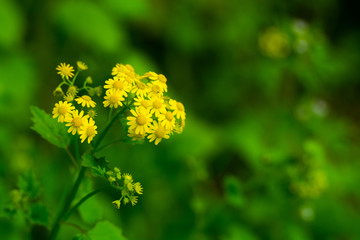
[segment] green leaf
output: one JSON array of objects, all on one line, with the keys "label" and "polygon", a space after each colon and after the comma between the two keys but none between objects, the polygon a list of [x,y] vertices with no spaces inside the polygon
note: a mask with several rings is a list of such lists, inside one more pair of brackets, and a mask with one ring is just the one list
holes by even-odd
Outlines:
[{"label": "green leaf", "polygon": [[126,240],[126,239],[122,234],[122,233],[121,229],[117,227],[113,224],[107,221],[102,221],[97,223],[95,227],[91,230],[89,231],[87,235],[89,236],[91,240]]},{"label": "green leaf", "polygon": [[71,239],[74,240],[91,240],[88,236],[81,234],[79,234],[75,236]]},{"label": "green leaf", "polygon": [[82,165],[85,167],[95,167],[96,165],[96,163],[92,155],[88,153],[84,153],[82,156]]},{"label": "green leaf", "polygon": [[65,148],[70,144],[71,138],[69,134],[67,132],[65,125],[60,123],[55,119],[54,119],[48,114],[42,110],[34,106],[31,106],[31,112],[33,116],[32,120],[34,124],[31,128],[37,132],[45,139],[56,146],[61,148]]},{"label": "green leaf", "polygon": [[30,170],[29,170],[19,177],[18,184],[19,189],[26,195],[30,198],[33,199],[38,195],[39,191],[39,183],[36,178],[34,173]]},{"label": "green leaf", "polygon": [[[87,223],[92,226],[97,222],[103,218],[103,208],[97,207],[99,206],[99,202],[95,195],[91,197],[84,202],[83,202],[78,209],[81,217],[84,222]],[[78,201],[83,197],[89,193],[94,191],[93,183],[92,179],[88,178],[85,178],[82,183],[78,193],[79,199],[76,200]]]},{"label": "green leaf", "polygon": [[82,156],[83,162],[82,160],[82,165],[85,167],[89,167],[91,170],[93,175],[99,177],[105,177],[105,173],[108,169],[107,165],[108,163],[105,159],[105,157],[97,158],[88,153],[86,153]]},{"label": "green leaf", "polygon": [[30,211],[31,209],[30,217],[34,223],[37,223],[43,225],[48,226],[49,214],[45,206],[39,203],[35,203],[37,204],[32,205]]}]

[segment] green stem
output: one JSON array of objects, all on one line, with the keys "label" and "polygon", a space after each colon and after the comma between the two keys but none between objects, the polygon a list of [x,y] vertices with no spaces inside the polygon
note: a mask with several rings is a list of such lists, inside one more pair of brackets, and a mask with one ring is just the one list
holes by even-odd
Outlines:
[{"label": "green stem", "polygon": [[68,84],[66,85],[71,85],[71,81],[69,79],[65,79],[65,77],[62,77],[63,81],[63,83]]},{"label": "green stem", "polygon": [[65,150],[76,167],[77,168],[79,168],[78,164],[74,157],[68,148],[67,146],[65,149]]},{"label": "green stem", "polygon": [[71,85],[74,85],[76,78],[78,75],[80,71],[77,71],[71,83]]},{"label": "green stem", "polygon": [[108,119],[108,123],[111,119],[112,113],[113,112],[113,108],[111,108],[109,112]]},{"label": "green stem", "polygon": [[95,190],[92,192],[91,192],[85,196],[75,205],[69,210],[65,216],[64,215],[63,221],[66,221],[76,210],[81,204],[94,195],[108,188],[109,188],[109,186],[105,186],[100,188],[96,190]]},{"label": "green stem", "polygon": [[112,125],[120,115],[121,114],[129,107],[125,107],[115,115],[107,125],[101,133],[95,142],[94,147],[93,145],[94,149],[93,152],[96,152],[98,147],[99,147],[99,145]]},{"label": "green stem", "polygon": [[79,145],[79,141],[76,135],[74,135],[74,139],[75,151],[75,155],[77,163],[80,163],[80,156]]},{"label": "green stem", "polygon": [[[86,171],[86,167],[81,166],[78,176],[74,184],[66,198],[63,205],[62,209],[58,215],[56,219],[52,229],[50,233],[50,238],[51,240],[55,240],[57,236],[60,229],[60,223],[70,207],[73,200],[77,192],[81,182],[84,176]],[[80,157],[78,141],[76,138],[75,143],[75,152],[76,162],[80,163]]]},{"label": "green stem", "polygon": [[63,85],[65,85],[63,84],[70,85],[65,81],[62,82],[56,87],[59,88]]},{"label": "green stem", "polygon": [[66,198],[63,206],[61,211],[58,215],[56,219],[52,229],[50,233],[50,238],[51,240],[55,240],[57,236],[60,229],[60,223],[63,218],[68,210],[71,204],[71,203],[77,192],[81,182],[85,174],[86,170],[86,168],[82,166],[79,173],[77,178],[72,188]]},{"label": "green stem", "polygon": [[124,138],[120,138],[114,141],[104,145],[100,147],[95,151],[98,152],[110,146],[119,142],[125,141],[124,140]]}]

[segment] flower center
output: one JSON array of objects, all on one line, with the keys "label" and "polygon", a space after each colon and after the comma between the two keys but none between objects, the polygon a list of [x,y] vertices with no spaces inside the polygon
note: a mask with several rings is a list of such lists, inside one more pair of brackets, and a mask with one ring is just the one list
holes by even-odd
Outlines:
[{"label": "flower center", "polygon": [[82,118],[78,117],[75,117],[73,120],[73,126],[76,128],[80,128],[78,127],[82,126]]},{"label": "flower center", "polygon": [[146,108],[150,107],[150,103],[149,100],[142,100],[141,103],[142,106]]},{"label": "flower center", "polygon": [[86,130],[86,132],[87,136],[91,136],[95,134],[95,130],[94,126],[88,126]]},{"label": "flower center", "polygon": [[153,85],[152,88],[152,92],[156,93],[160,93],[161,89],[160,86],[156,85]]},{"label": "flower center", "polygon": [[137,85],[138,89],[144,90],[146,87],[146,85],[142,82],[138,82]]},{"label": "flower center", "polygon": [[115,81],[113,85],[114,88],[117,89],[122,90],[123,88],[123,83],[120,81]]},{"label": "flower center", "polygon": [[154,100],[153,103],[153,107],[157,109],[159,109],[163,106],[162,105],[161,101],[157,100]]},{"label": "flower center", "polygon": [[163,138],[165,134],[165,129],[162,127],[160,127],[156,129],[155,132],[155,136],[158,138]]},{"label": "flower center", "polygon": [[178,110],[182,112],[184,111],[184,107],[182,103],[178,102],[177,103],[176,105]]},{"label": "flower center", "polygon": [[63,67],[61,70],[61,71],[64,75],[68,75],[71,74],[70,68],[66,67]]},{"label": "flower center", "polygon": [[61,115],[65,115],[66,114],[68,110],[66,105],[63,105],[58,108],[58,113]]},{"label": "flower center", "polygon": [[145,125],[147,122],[147,120],[145,116],[141,115],[139,115],[136,120],[136,123],[139,125]]},{"label": "flower center", "polygon": [[165,117],[168,121],[172,121],[174,118],[173,114],[170,112],[166,112]]},{"label": "flower center", "polygon": [[110,96],[109,100],[111,104],[115,104],[119,101],[119,97],[115,95],[111,95],[113,96]]},{"label": "flower center", "polygon": [[159,77],[158,78],[160,82],[165,83],[167,82],[167,80],[165,76],[161,74],[157,76]]},{"label": "flower center", "polygon": [[84,96],[83,94],[82,99],[88,102],[92,100],[91,99],[89,96],[85,95]]}]

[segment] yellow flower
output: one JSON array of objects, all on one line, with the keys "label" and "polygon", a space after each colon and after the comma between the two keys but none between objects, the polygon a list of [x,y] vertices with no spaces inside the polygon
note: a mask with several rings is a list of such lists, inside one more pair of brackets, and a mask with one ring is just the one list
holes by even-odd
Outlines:
[{"label": "yellow flower", "polygon": [[167,81],[166,77],[162,74],[157,74],[154,72],[149,72],[144,75],[146,76],[150,79],[157,82],[157,84],[161,87],[163,91],[167,92]]},{"label": "yellow flower", "polygon": [[179,134],[180,134],[182,133],[185,126],[185,119],[181,119],[180,122],[176,122],[175,125],[175,132]]},{"label": "yellow flower", "polygon": [[116,174],[116,178],[120,180],[121,180],[122,176],[121,178],[121,172],[119,168],[115,167],[114,170]]},{"label": "yellow flower", "polygon": [[87,65],[83,62],[81,61],[77,61],[77,65],[79,70],[84,71],[82,70],[87,70],[88,69]]},{"label": "yellow flower", "polygon": [[91,109],[89,110],[88,110],[87,114],[89,117],[94,119],[96,115],[97,115],[95,110]]},{"label": "yellow flower", "polygon": [[87,137],[88,141],[89,144],[97,133],[97,125],[96,127],[95,122],[91,117],[90,119],[83,122],[83,126],[81,126],[79,132],[80,138],[82,143],[84,142]]},{"label": "yellow flower", "polygon": [[125,67],[131,72],[135,72],[134,68],[129,64],[126,64]]},{"label": "yellow flower", "polygon": [[116,108],[119,106],[123,106],[122,100],[123,101],[125,100],[123,96],[119,90],[113,89],[111,89],[106,92],[106,96],[104,97],[105,101],[103,101],[104,107]]},{"label": "yellow flower", "polygon": [[56,103],[54,108],[53,109],[52,113],[54,118],[58,117],[58,122],[64,122],[65,118],[69,116],[70,116],[71,112],[75,109],[75,107],[71,105],[73,104],[66,102],[68,101],[59,101],[59,103]]},{"label": "yellow flower", "polygon": [[123,200],[124,204],[127,204],[129,202],[129,198],[126,197],[125,196]]},{"label": "yellow flower", "polygon": [[141,82],[140,80],[136,80],[133,87],[131,92],[136,94],[137,96],[141,97],[145,97],[147,95],[148,89],[145,83]]},{"label": "yellow flower", "polygon": [[128,123],[126,124],[130,125],[129,130],[133,130],[134,128],[134,133],[137,134],[144,134],[148,132],[149,131],[149,127],[151,124],[152,120],[151,115],[148,111],[143,108],[136,108],[136,112],[135,110],[130,110],[133,116],[131,116],[127,117]]},{"label": "yellow flower", "polygon": [[90,107],[95,107],[96,103],[92,100],[90,96],[86,95],[84,95],[80,97],[75,99],[78,104],[81,104],[82,107],[86,107],[85,106],[89,108]]},{"label": "yellow flower", "polygon": [[134,101],[135,99],[134,105],[138,107],[142,107],[146,109],[147,110],[149,110],[151,108],[152,104],[152,102],[150,100],[144,99],[144,97],[139,96],[138,98],[134,98]]},{"label": "yellow flower", "polygon": [[75,96],[76,96],[76,95],[78,91],[76,86],[70,86],[67,91],[67,93],[72,95]]},{"label": "yellow flower", "polygon": [[173,110],[174,115],[178,118],[184,119],[185,121],[185,110],[184,105],[180,102],[178,102],[172,99],[171,98],[169,102],[170,106],[170,109]]},{"label": "yellow flower", "polygon": [[146,73],[143,75],[147,77],[151,80],[157,80],[157,76],[159,75],[154,72],[151,71]]},{"label": "yellow flower", "polygon": [[159,124],[157,123],[159,122],[154,121],[149,132],[150,133],[148,137],[146,137],[150,140],[148,141],[151,142],[155,140],[155,145],[159,145],[158,144],[163,138],[168,139],[169,139],[169,132],[163,125]]},{"label": "yellow flower", "polygon": [[64,95],[63,90],[59,87],[58,87],[53,91],[53,95],[57,97],[62,97]]},{"label": "yellow flower", "polygon": [[141,140],[145,138],[145,134],[135,134],[135,129],[131,129],[131,131],[129,128],[127,136],[131,138],[133,142],[134,141]]},{"label": "yellow flower", "polygon": [[164,102],[164,99],[159,97],[153,97],[155,98],[150,98],[152,108],[150,109],[150,113],[153,114],[155,114],[156,117],[158,117],[162,114],[166,113],[166,106]]},{"label": "yellow flower", "polygon": [[135,80],[135,74],[134,70],[132,66],[128,64],[125,65],[121,64],[116,64],[116,65],[112,70],[112,75],[116,75],[115,76],[124,78],[129,84],[132,84]]},{"label": "yellow flower", "polygon": [[72,102],[74,99],[74,95],[73,95],[69,93],[68,92],[66,96],[64,96],[64,100],[68,102]]},{"label": "yellow flower", "polygon": [[152,98],[153,97],[161,97],[163,94],[163,88],[159,85],[160,84],[156,82],[152,82],[147,84],[148,90],[148,97]]},{"label": "yellow flower", "polygon": [[57,66],[56,70],[58,70],[58,74],[61,75],[62,78],[64,78],[68,79],[74,76],[73,71],[74,73],[74,68],[69,64],[63,63],[59,63],[61,64]]},{"label": "yellow flower", "polygon": [[121,204],[121,201],[120,200],[116,200],[112,202],[115,206],[118,210],[119,209]]},{"label": "yellow flower", "polygon": [[112,75],[117,75],[121,73],[124,73],[125,71],[129,71],[128,70],[125,65],[121,64],[116,64],[116,65],[112,70]]},{"label": "yellow flower", "polygon": [[132,183],[133,181],[131,174],[125,173],[123,175],[124,181],[124,185],[127,185],[128,183]]},{"label": "yellow flower", "polygon": [[89,84],[93,84],[93,80],[91,76],[88,76],[85,81],[85,82]]},{"label": "yellow flower", "polygon": [[167,111],[163,114],[162,114],[158,117],[158,121],[163,125],[164,125],[166,129],[172,131],[174,129],[175,125],[175,119],[174,115],[171,111]]},{"label": "yellow flower", "polygon": [[84,117],[84,112],[82,111],[81,110],[80,114],[78,110],[74,110],[71,115],[66,118],[65,117],[65,122],[67,122],[66,126],[68,126],[69,127],[68,132],[69,134],[71,131],[72,135],[75,135],[75,133],[79,132],[80,127],[83,126],[84,121],[86,121],[87,120],[89,116],[85,115]]},{"label": "yellow flower", "polygon": [[115,177],[111,176],[109,178],[108,176],[108,181],[111,183],[116,181]]},{"label": "yellow flower", "polygon": [[141,182],[138,182],[134,184],[134,188],[137,193],[139,194],[143,194],[143,189],[140,183]]},{"label": "yellow flower", "polygon": [[105,84],[104,88],[107,89],[114,89],[118,91],[122,96],[127,97],[127,93],[131,90],[131,87],[127,81],[123,78],[114,77],[113,79],[110,78],[109,80],[105,81],[106,86]]},{"label": "yellow flower", "polygon": [[138,201],[138,197],[136,196],[132,196],[130,200],[133,207],[134,206],[135,206]]},{"label": "yellow flower", "polygon": [[134,189],[134,187],[132,183],[129,183],[126,185],[129,191],[133,191]]}]

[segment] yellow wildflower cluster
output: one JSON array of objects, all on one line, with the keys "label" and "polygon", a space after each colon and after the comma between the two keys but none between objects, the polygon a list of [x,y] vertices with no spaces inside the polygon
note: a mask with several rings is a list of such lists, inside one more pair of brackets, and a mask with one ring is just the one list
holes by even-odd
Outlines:
[{"label": "yellow wildflower cluster", "polygon": [[290,177],[290,190],[302,198],[315,198],[320,196],[325,190],[328,186],[328,178],[325,170],[322,166],[322,164],[325,160],[325,155],[323,150],[320,144],[313,140],[307,140],[304,144],[304,155],[300,162],[290,166],[287,168],[287,172]]},{"label": "yellow wildflower cluster", "polygon": [[[78,67],[77,72],[74,77],[74,68],[69,64],[61,63],[56,69],[64,81],[58,86],[54,92],[58,95],[63,96],[64,100],[57,103],[56,102],[52,112],[54,118],[58,118],[58,122],[65,122],[65,126],[69,127],[67,131],[73,135],[78,134],[80,137],[82,143],[86,140],[89,144],[97,133],[97,127],[93,118],[97,115],[93,109],[97,105],[90,96],[85,94],[79,95],[80,90],[84,90],[88,92],[94,88],[87,87],[86,84],[90,82],[85,80],[84,86],[80,89],[74,84],[77,76],[80,71],[84,71],[88,68],[85,63],[78,61],[77,64]],[[62,86],[67,85],[66,95],[63,93]],[[77,107],[73,106],[74,102],[78,103]],[[84,113],[87,109],[87,114]]]},{"label": "yellow wildflower cluster", "polygon": [[143,194],[143,189],[140,182],[134,182],[132,177],[131,175],[127,173],[121,174],[121,171],[117,168],[115,167],[113,171],[111,170],[106,172],[106,174],[107,178],[111,185],[121,192],[121,198],[112,202],[119,210],[121,203],[122,202],[125,206],[127,203],[131,203],[133,207],[138,201],[138,196],[135,195],[139,195]]},{"label": "yellow wildflower cluster", "polygon": [[163,138],[168,139],[173,132],[181,133],[185,125],[185,117],[186,119],[185,109],[183,104],[166,96],[168,90],[166,77],[162,74],[158,74],[154,72],[149,72],[141,76],[135,73],[134,68],[129,65],[117,64],[112,70],[113,77],[105,81],[106,95],[103,102],[104,107],[117,108],[124,105],[124,102],[131,103],[130,116],[127,117],[128,135],[132,140],[141,140],[147,137],[151,143],[154,141],[156,146]]},{"label": "yellow wildflower cluster", "polygon": [[[109,113],[109,122],[111,119],[112,112],[121,109],[116,116],[118,116],[121,111],[130,110],[126,120],[127,136],[131,138],[133,141],[147,139],[157,145],[163,139],[168,139],[174,133],[181,133],[185,125],[185,119],[186,117],[184,105],[166,95],[168,89],[166,77],[162,74],[158,74],[154,72],[148,72],[141,76],[135,73],[134,69],[131,65],[117,64],[112,70],[112,77],[105,81],[103,88],[106,90],[103,102],[103,107],[111,109]],[[57,96],[63,96],[63,101],[56,102],[53,112],[53,117],[58,119],[59,122],[65,122],[69,133],[78,134],[83,143],[86,138],[89,144],[97,133],[94,119],[96,112],[92,109],[96,107],[96,103],[92,98],[93,95],[101,96],[101,91],[100,87],[93,88],[86,85],[93,83],[91,77],[87,77],[82,88],[75,85],[75,80],[80,72],[89,69],[85,63],[77,61],[77,71],[74,75],[74,68],[68,64],[62,63],[56,68],[63,81],[54,92]],[[68,87],[65,95],[62,89],[62,85],[68,85]]]}]

